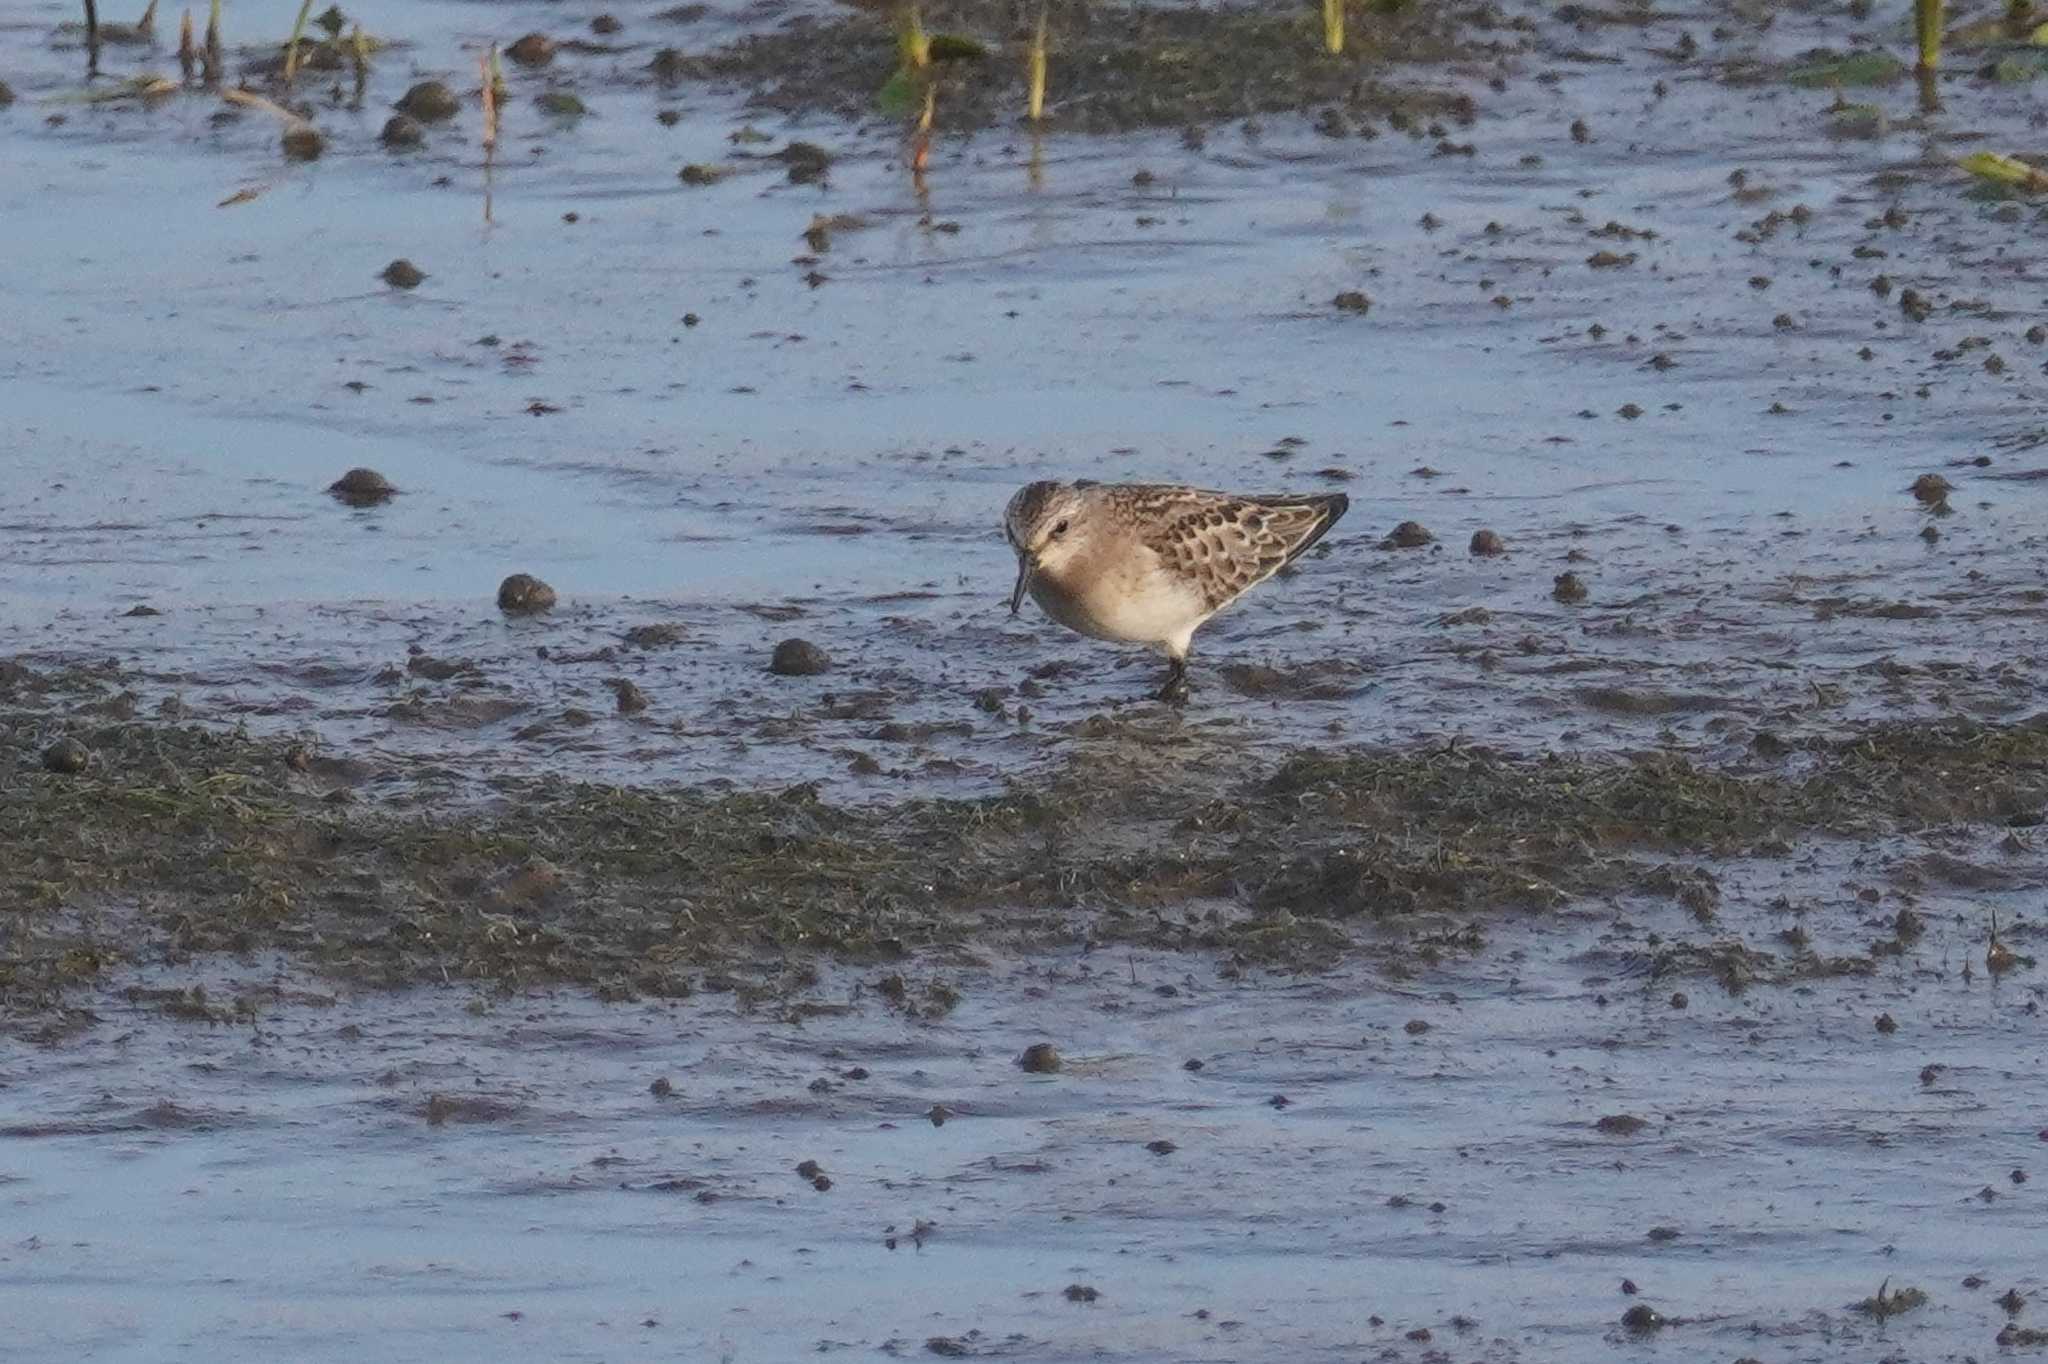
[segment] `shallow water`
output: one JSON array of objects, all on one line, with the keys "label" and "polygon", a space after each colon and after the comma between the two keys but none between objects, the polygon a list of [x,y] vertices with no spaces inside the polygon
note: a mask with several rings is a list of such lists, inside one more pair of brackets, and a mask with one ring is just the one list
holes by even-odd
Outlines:
[{"label": "shallow water", "polygon": [[[464,1008],[456,992],[285,997],[247,1028],[168,1023],[150,1007],[103,1001],[101,1027],[7,1065],[16,1114],[0,1137],[0,1175],[15,1235],[0,1253],[13,1333],[37,1357],[148,1357],[200,1347],[227,1358],[396,1354],[773,1359],[814,1352],[921,1354],[934,1336],[986,1353],[1052,1359],[1453,1358],[1491,1359],[1961,1357],[1990,1351],[2004,1291],[2038,1292],[2040,991],[1953,972],[1977,946],[1956,917],[1936,912],[1923,947],[1876,978],[1731,997],[1702,979],[1653,974],[1660,935],[1624,910],[1490,929],[1488,952],[1394,983],[1344,970],[1310,982],[1226,978],[1188,957],[1114,953],[973,964],[947,973],[966,998],[937,1021],[888,1008],[866,974],[829,976],[817,998],[842,1007],[782,1019],[717,996],[647,1007],[538,996]],[[1928,1292],[1928,1306],[1878,1324],[1850,1309],[1885,1284]],[[1874,930],[1875,913],[1805,918],[1818,940],[1845,943]],[[1014,1057],[1036,1039],[1056,1040],[1062,1070],[1027,1076]],[[1623,1311],[1644,1302],[1673,1324],[1645,1339],[1620,1327]],[[211,981],[214,996],[271,994],[261,973]],[[1619,1137],[1593,1125],[1621,1114],[1646,1125]],[[832,1182],[822,1193],[794,1171],[807,1160]],[[1899,1017],[1890,1037],[1871,1027],[1880,1005]]]},{"label": "shallow water", "polygon": [[[408,5],[362,112],[322,107],[328,155],[287,166],[272,121],[187,95],[148,108],[46,103],[82,86],[60,5],[0,8],[13,107],[0,112],[0,259],[10,263],[0,456],[0,657],[121,659],[146,710],[174,697],[198,720],[310,735],[368,790],[439,805],[526,771],[632,782],[818,783],[849,801],[988,791],[1079,746],[1182,743],[1207,754],[1468,737],[1516,750],[1674,748],[1749,762],[1755,733],[1830,733],[1871,718],[2017,718],[2042,710],[2043,529],[2041,208],[1971,198],[1953,156],[2030,145],[2037,92],[1954,76],[1941,113],[1917,116],[1910,82],[1866,93],[1892,120],[1876,140],[1830,136],[1826,91],[1722,81],[1723,59],[1898,37],[1901,4],[1865,23],[1781,9],[1768,30],[1710,4],[1641,27],[1540,23],[1525,55],[1426,73],[1480,100],[1468,158],[1427,137],[1325,138],[1290,116],[1178,135],[943,137],[920,193],[893,127],[762,116],[733,91],[640,78],[649,51],[773,22],[722,6],[682,37],[623,6],[625,50],[520,73],[487,203],[472,112],[413,155],[374,144],[389,101],[421,75],[471,82],[479,43],[587,20],[552,6]],[[1409,978],[1348,964],[1317,980],[1225,976],[1205,957],[1031,957],[937,964],[966,998],[941,1020],[913,1020],[837,973],[816,994],[853,1008],[785,1023],[715,993],[670,1006],[343,993],[275,967],[276,997],[246,1029],[180,1023],[116,993],[88,1001],[100,1020],[0,1059],[0,1277],[25,1357],[342,1357],[372,1345],[440,1356],[788,1358],[799,1351],[921,1354],[932,1337],[1028,1358],[1928,1358],[1990,1354],[2006,1287],[2039,1288],[2037,1185],[2010,1180],[2039,1151],[2039,989],[1980,975],[1983,914],[2039,908],[2031,851],[2001,885],[1925,892],[1930,936],[1875,977],[1726,995],[1707,979],[1651,980],[1653,948],[1775,931],[1773,897],[1822,906],[1815,938],[1858,952],[1881,930],[1853,892],[1926,851],[1916,839],[1782,866],[1718,867],[1731,907],[1714,929],[1661,902],[1485,927],[1487,950]],[[1354,507],[1323,550],[1204,630],[1185,717],[1143,703],[1159,665],[1002,610],[1012,571],[996,520],[1019,482],[1062,474],[1346,490]],[[727,138],[744,123],[835,151],[829,186],[798,186]],[[544,620],[506,621],[491,594],[513,570],[547,578],[565,604]],[[320,492],[351,465],[378,467],[405,491],[388,507],[351,512]],[[798,634],[835,655],[824,678],[769,676],[768,649]],[[1847,1309],[1886,1283],[1925,1288],[1931,1305],[1879,1324]],[[1643,1340],[1621,1330],[1623,1276],[1676,1326]],[[558,126],[522,96],[571,83],[594,113]],[[1069,1057],[1058,1077],[1024,1077],[1010,1059],[1042,1034]],[[812,264],[802,233],[818,213],[864,216]],[[1939,517],[1905,491],[1928,471],[1959,485]],[[1407,518],[1436,533],[1427,550],[1375,547]],[[400,255],[429,274],[410,294],[376,279]],[[250,967],[212,965],[214,991],[262,990]],[[649,693],[645,715],[614,714],[612,677]],[[740,168],[716,187],[677,182],[696,160]],[[1725,24],[1697,62],[1651,55]],[[1503,560],[1464,554],[1481,526],[1508,538]],[[1611,1112],[1650,1120],[1626,1139],[1590,1127]],[[1590,589],[1583,607],[1550,595],[1567,568]],[[1988,860],[1982,831],[1926,831]],[[1924,322],[1900,314],[1903,287],[1933,300]]]}]

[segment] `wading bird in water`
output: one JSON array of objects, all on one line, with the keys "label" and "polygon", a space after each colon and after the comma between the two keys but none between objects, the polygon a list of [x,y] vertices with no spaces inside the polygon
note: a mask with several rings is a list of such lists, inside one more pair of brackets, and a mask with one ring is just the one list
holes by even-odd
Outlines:
[{"label": "wading bird in water", "polygon": [[1171,667],[1157,698],[1178,705],[1187,701],[1187,657],[1193,633],[1209,618],[1310,549],[1349,508],[1345,495],[1242,495],[1169,485],[1036,482],[1026,485],[1009,501],[1004,530],[1019,562],[1010,608],[1016,615],[1027,592],[1052,620],[1093,638],[1152,645],[1166,652]]}]

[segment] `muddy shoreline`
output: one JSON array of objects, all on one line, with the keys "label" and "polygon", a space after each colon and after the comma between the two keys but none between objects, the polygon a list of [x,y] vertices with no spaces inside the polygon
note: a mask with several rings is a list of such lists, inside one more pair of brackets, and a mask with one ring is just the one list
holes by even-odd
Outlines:
[{"label": "muddy shoreline", "polygon": [[[1618,755],[1506,751],[1470,744],[1332,748],[1191,762],[1106,730],[996,797],[836,803],[809,786],[753,791],[475,775],[495,793],[481,808],[382,795],[364,785],[372,766],[312,740],[197,724],[170,705],[137,715],[133,678],[107,668],[38,669],[0,663],[0,839],[14,901],[0,995],[14,1027],[27,1026],[133,969],[209,953],[276,954],[313,975],[373,987],[440,981],[501,990],[574,983],[609,999],[684,996],[714,980],[789,1004],[829,961],[935,975],[981,951],[1120,945],[1194,952],[1236,970],[1318,971],[1362,951],[1395,981],[1447,952],[1478,950],[1495,917],[1643,898],[1673,903],[1710,931],[1723,897],[1713,866],[1733,860],[1796,865],[1828,846],[1899,852],[1892,932],[1859,942],[1813,942],[1792,922],[1767,942],[1726,938],[1674,953],[1665,971],[1712,976],[1729,989],[1872,971],[1919,936],[1912,891],[1927,884],[2008,889],[2040,874],[2033,832],[2048,818],[2048,712],[2001,723],[1958,717],[1757,736],[1735,760],[1646,746]],[[2004,940],[2023,952],[2039,925],[2008,916]]]}]

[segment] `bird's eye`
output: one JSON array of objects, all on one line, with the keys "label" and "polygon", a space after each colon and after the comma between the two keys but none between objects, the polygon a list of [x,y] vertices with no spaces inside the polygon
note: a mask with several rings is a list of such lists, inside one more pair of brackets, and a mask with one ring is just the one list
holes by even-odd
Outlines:
[{"label": "bird's eye", "polygon": [[1050,533],[1053,538],[1058,538],[1064,535],[1069,528],[1069,523],[1067,519],[1062,519],[1053,526]]}]

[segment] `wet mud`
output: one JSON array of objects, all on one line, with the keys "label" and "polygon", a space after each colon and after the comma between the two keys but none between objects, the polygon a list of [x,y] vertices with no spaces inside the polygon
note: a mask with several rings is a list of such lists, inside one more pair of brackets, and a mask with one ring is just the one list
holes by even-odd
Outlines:
[{"label": "wet mud", "polygon": [[[889,15],[818,6],[433,5],[310,26],[288,85],[285,32],[227,33],[221,62],[275,111],[181,80],[170,18],[88,56],[68,8],[0,15],[0,257],[10,261],[10,337],[0,359],[0,1190],[13,1338],[37,1356],[437,1354],[1275,1359],[1976,1358],[2035,1349],[2048,737],[2040,645],[2048,604],[2040,199],[1957,165],[2037,142],[2034,52],[1969,10],[1937,80],[1913,80],[1909,6],[1359,5],[1337,58],[1308,7],[1050,7],[1046,121],[1021,124],[1033,12],[961,3],[924,10],[927,29],[983,48],[939,74],[928,148],[884,96],[901,49]],[[1317,550],[1202,630],[1185,711],[1153,703],[1159,661],[1009,615],[1000,507],[1021,482],[1072,475],[1346,493],[1361,510]],[[505,55],[488,154],[481,94],[490,43]]]}]

